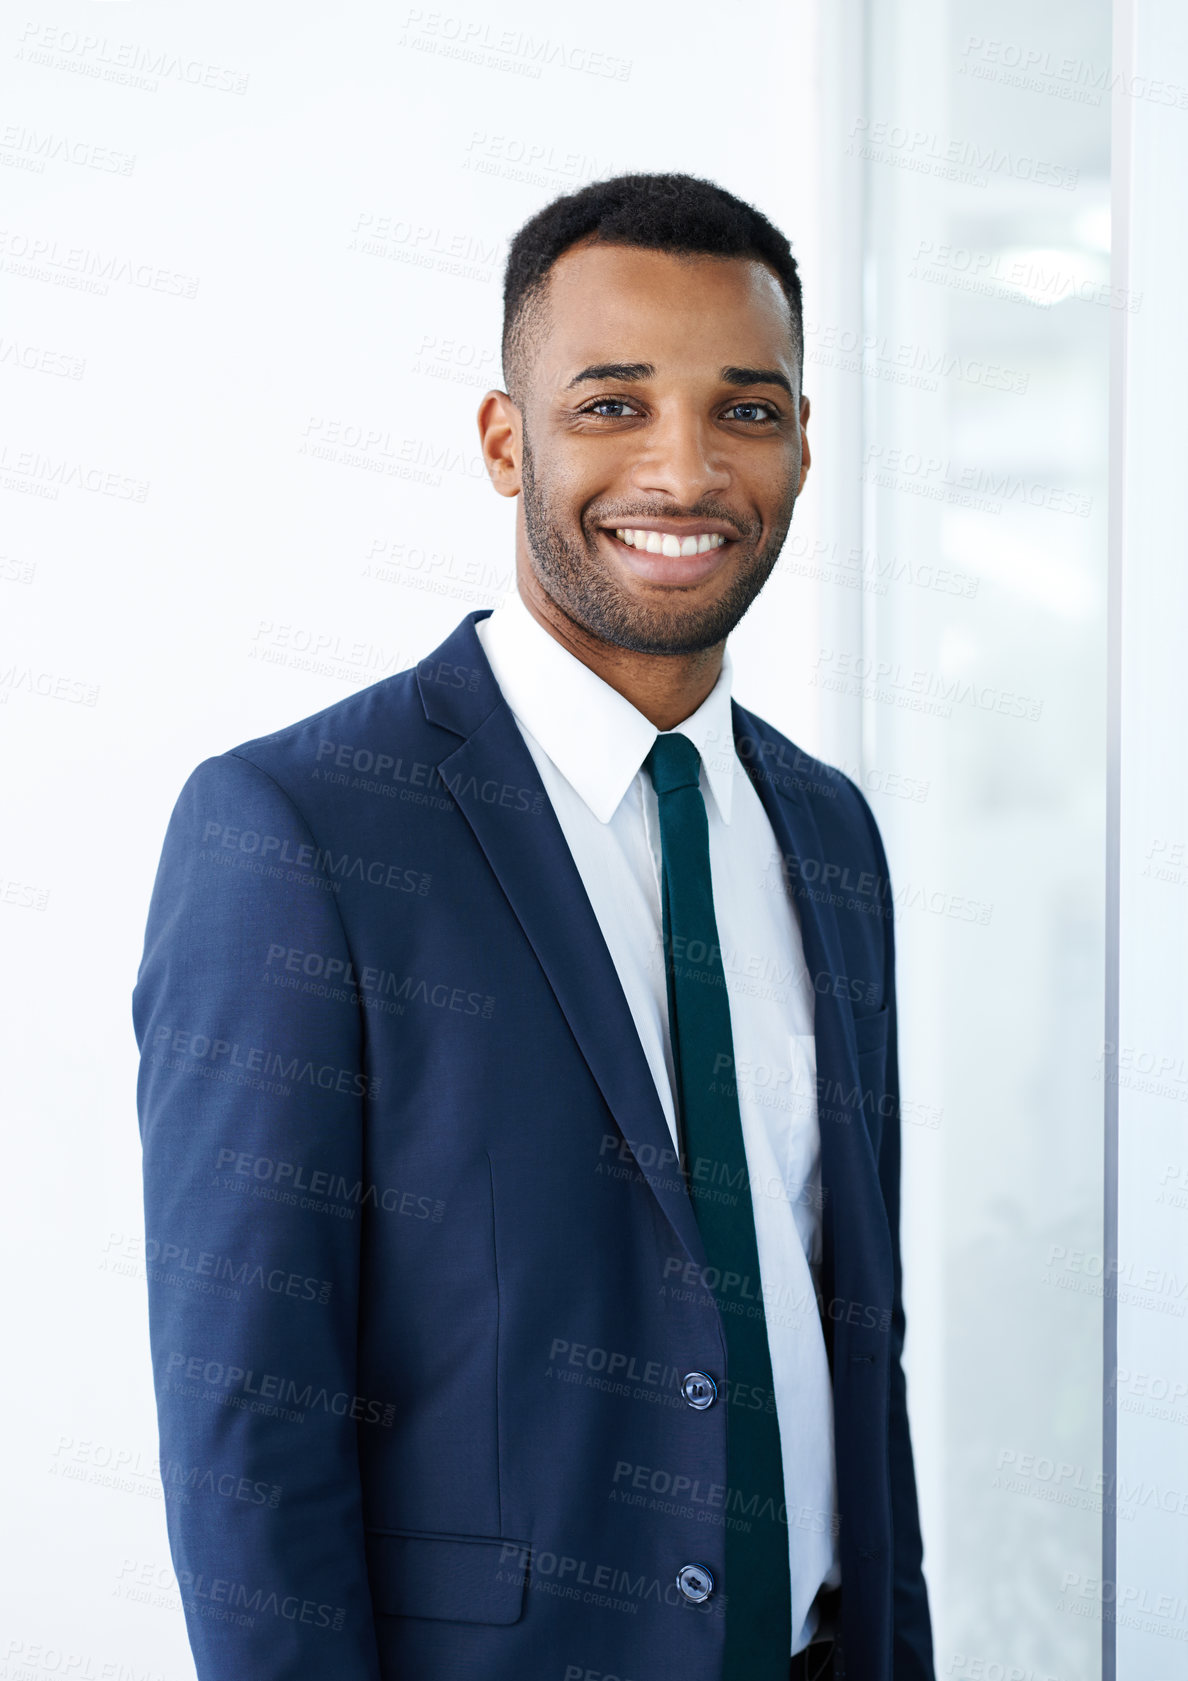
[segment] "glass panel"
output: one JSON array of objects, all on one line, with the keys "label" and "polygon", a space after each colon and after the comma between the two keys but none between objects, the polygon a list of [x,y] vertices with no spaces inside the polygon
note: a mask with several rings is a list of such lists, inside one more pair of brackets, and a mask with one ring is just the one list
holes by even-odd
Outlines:
[{"label": "glass panel", "polygon": [[866,206],[864,492],[869,546],[863,647],[838,650],[820,678],[862,699],[865,779],[888,845],[897,905],[905,1148],[904,1258],[909,1322],[909,1381],[937,1635],[938,1675],[1099,1676],[1101,1620],[1064,1586],[1100,1576],[1102,1487],[1102,1088],[1107,420],[1109,320],[1109,7],[1104,0],[1027,7],[983,0],[902,0],[892,8],[872,7],[866,112],[846,137],[864,159]]}]

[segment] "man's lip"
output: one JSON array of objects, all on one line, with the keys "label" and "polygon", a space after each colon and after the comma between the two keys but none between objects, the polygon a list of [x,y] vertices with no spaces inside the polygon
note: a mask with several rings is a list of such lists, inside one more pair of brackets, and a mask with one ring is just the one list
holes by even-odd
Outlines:
[{"label": "man's lip", "polygon": [[736,528],[723,521],[710,519],[701,520],[686,518],[675,518],[671,519],[626,517],[613,522],[600,522],[600,528],[612,536],[616,530],[644,530],[681,537],[704,533],[719,535],[731,541],[738,540],[739,534]]}]

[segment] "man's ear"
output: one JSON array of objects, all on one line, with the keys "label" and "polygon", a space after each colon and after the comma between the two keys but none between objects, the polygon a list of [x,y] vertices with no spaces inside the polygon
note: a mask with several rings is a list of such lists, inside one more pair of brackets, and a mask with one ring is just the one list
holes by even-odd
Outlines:
[{"label": "man's ear", "polygon": [[803,490],[805,481],[811,464],[811,454],[806,431],[810,413],[810,403],[808,397],[802,395],[800,402],[801,460],[801,469],[797,496]]},{"label": "man's ear", "polygon": [[514,497],[520,493],[522,487],[521,472],[522,418],[518,408],[507,393],[493,389],[484,396],[477,415],[482,453],[491,482],[498,493],[507,497]]}]

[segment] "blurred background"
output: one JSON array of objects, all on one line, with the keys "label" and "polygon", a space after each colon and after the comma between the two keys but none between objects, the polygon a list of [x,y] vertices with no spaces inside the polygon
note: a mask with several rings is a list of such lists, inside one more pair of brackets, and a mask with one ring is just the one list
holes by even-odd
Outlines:
[{"label": "blurred background", "polygon": [[[884,830],[895,888],[905,1137],[903,1237],[909,1386],[939,1674],[981,1681],[1165,1681],[1188,1674],[1183,1441],[1188,1389],[1183,1333],[1188,1154],[1183,1150],[1182,955],[1154,959],[1141,940],[1182,930],[1188,823],[1180,795],[1121,825],[1122,745],[1134,741],[1134,812],[1182,749],[1172,639],[1179,543],[1151,525],[1125,549],[1124,509],[1149,509],[1140,461],[1169,481],[1176,318],[1146,307],[1132,271],[1175,269],[1187,101],[1183,31],[1170,5],[1094,0],[758,0],[729,19],[710,5],[471,8],[170,7],[61,1],[0,22],[5,210],[1,231],[0,702],[7,784],[25,808],[4,826],[0,901],[12,1039],[7,1189],[12,1349],[25,1356],[7,1397],[21,1535],[3,1575],[6,1673],[193,1674],[165,1537],[148,1353],[130,997],[157,858],[171,804],[195,763],[414,663],[472,609],[496,604],[512,585],[512,508],[487,486],[474,411],[499,374],[500,276],[509,237],[541,204],[588,181],[627,170],[690,170],[758,204],[791,238],[803,272],[813,468],[777,572],[732,640],[739,700],[860,781]],[[1126,370],[1141,348],[1147,455],[1125,456]],[[1142,1104],[1119,1223],[1118,1142],[1128,1103]],[[1123,632],[1124,551],[1144,589]],[[1126,993],[1118,933],[1131,914],[1134,993]],[[1118,160],[1149,159],[1136,203]]]}]

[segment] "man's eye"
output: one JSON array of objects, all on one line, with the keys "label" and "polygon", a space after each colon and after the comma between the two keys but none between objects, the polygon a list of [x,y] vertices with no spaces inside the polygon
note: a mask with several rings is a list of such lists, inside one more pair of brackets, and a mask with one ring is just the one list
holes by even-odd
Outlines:
[{"label": "man's eye", "polygon": [[768,404],[756,401],[742,401],[731,406],[727,412],[734,415],[748,423],[774,420],[778,417]]},{"label": "man's eye", "polygon": [[626,413],[637,413],[625,399],[600,399],[591,404],[580,412],[587,414],[596,414],[604,418],[621,418]]}]

